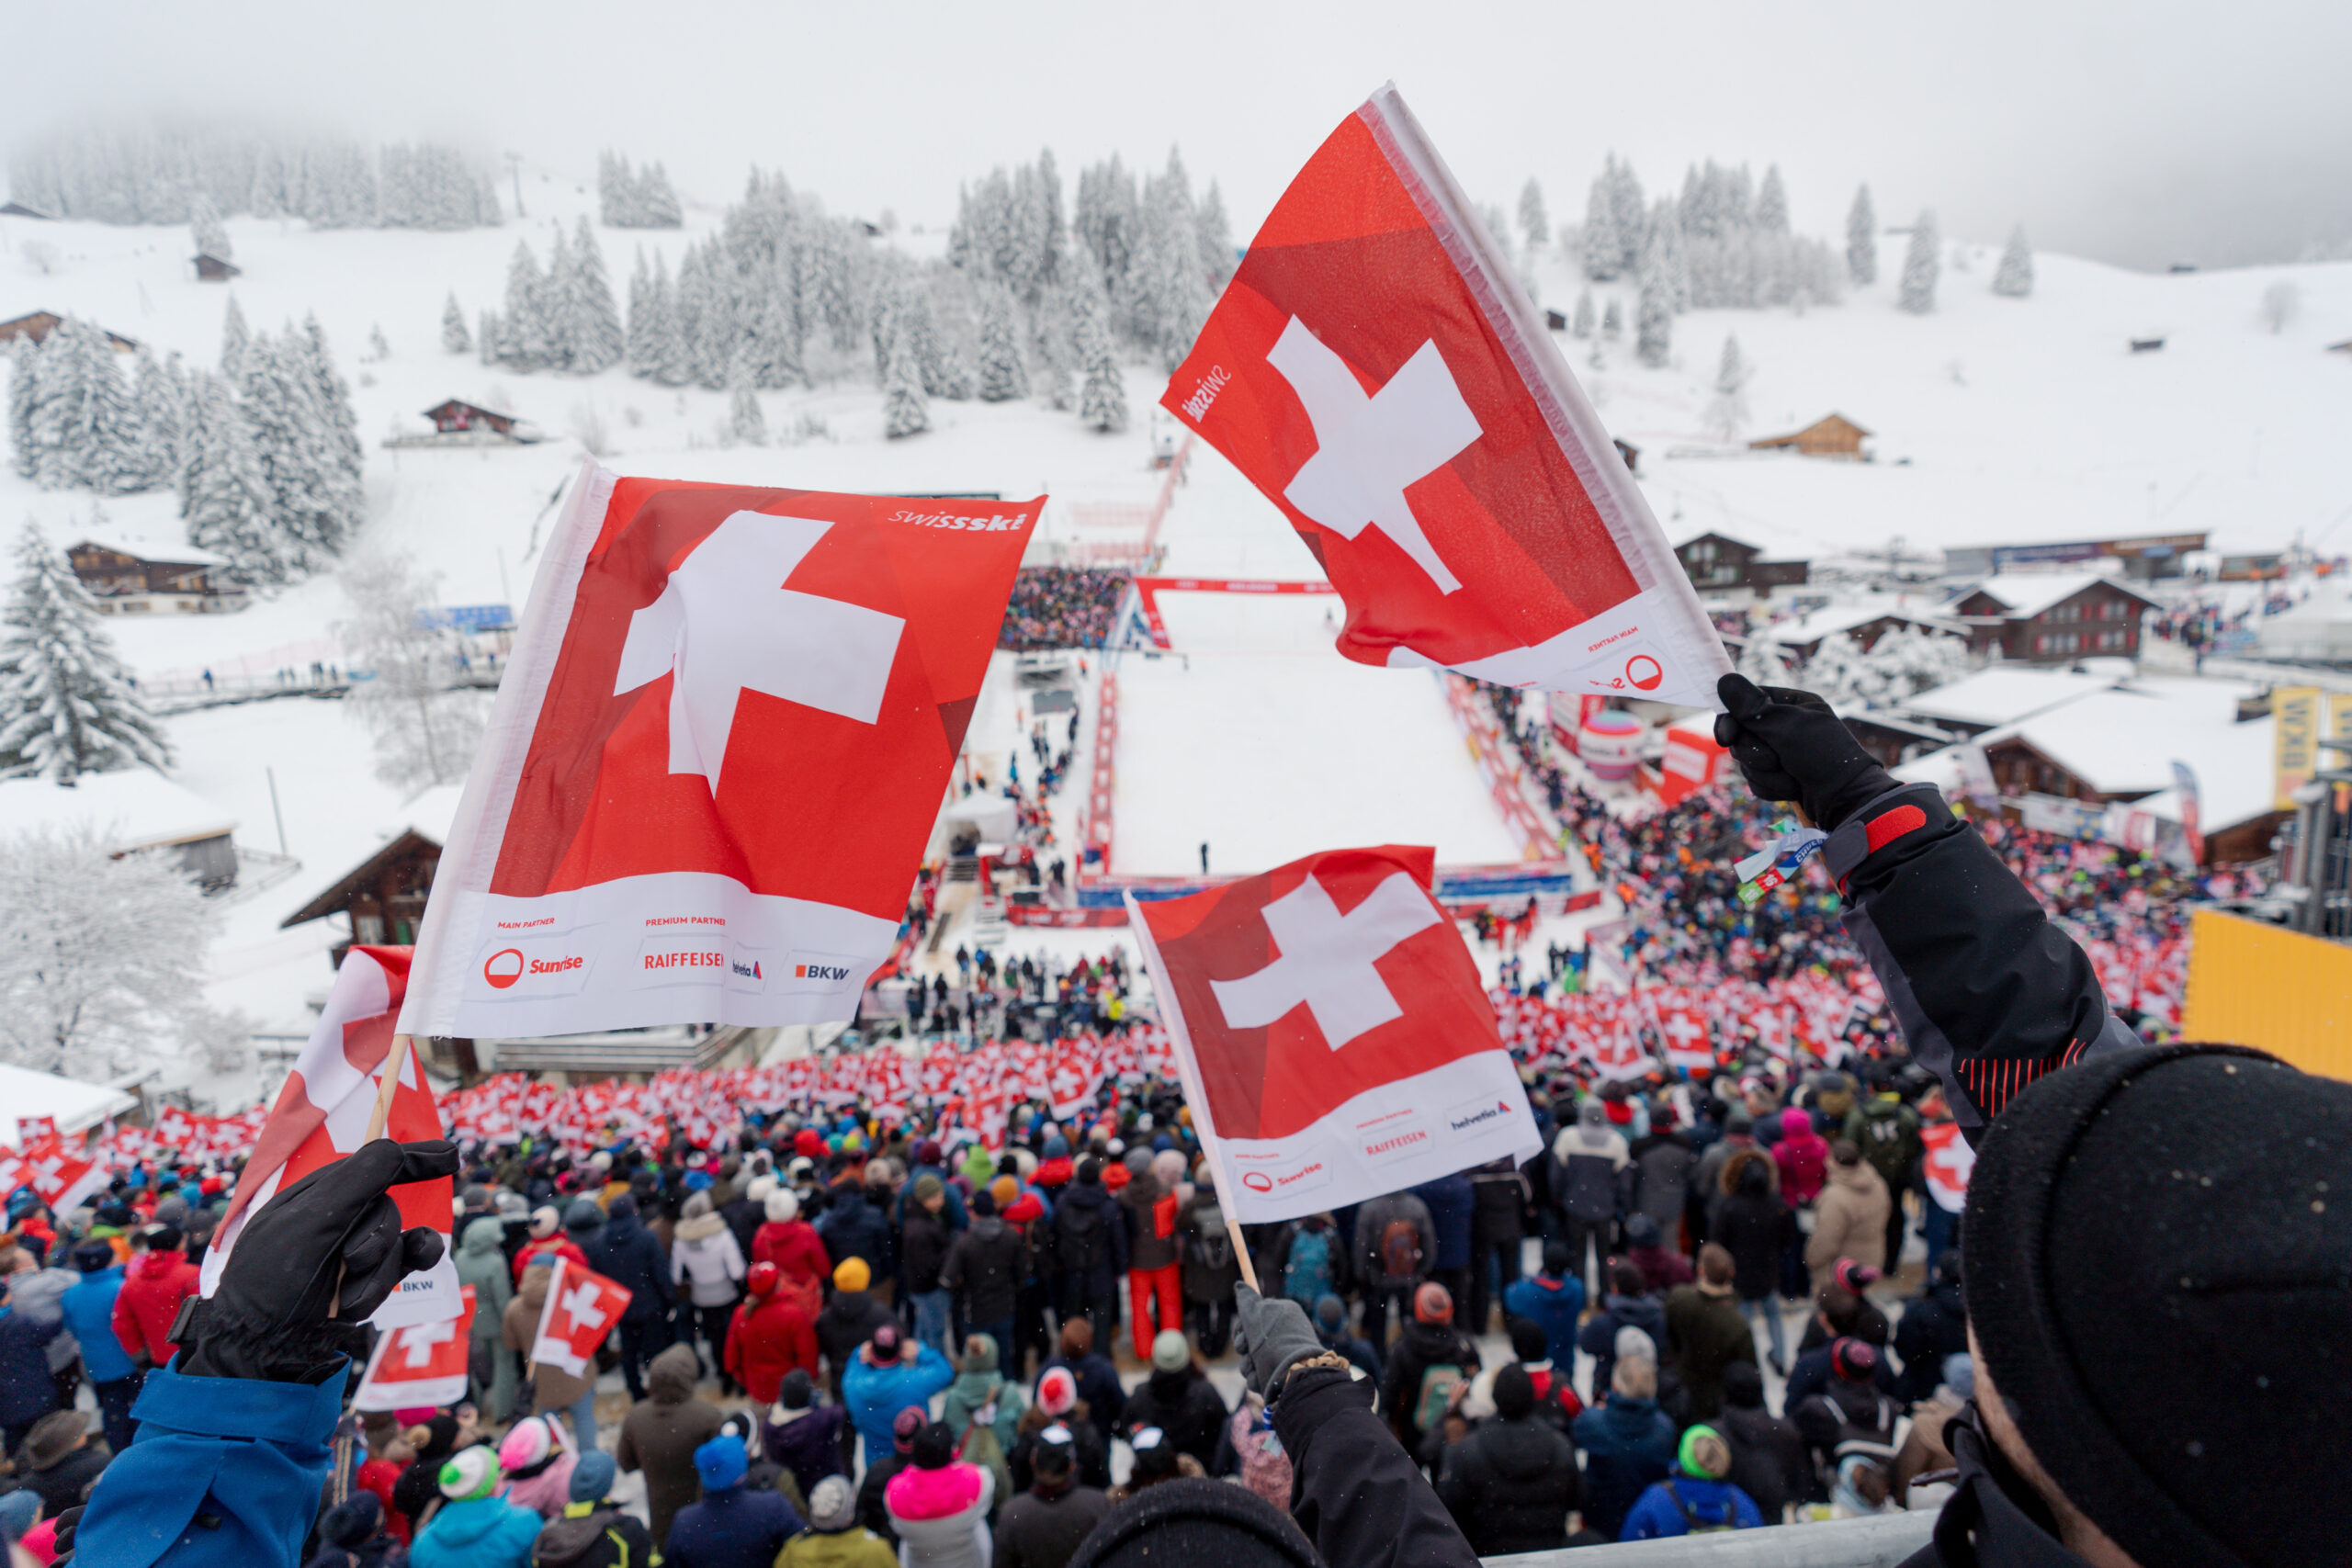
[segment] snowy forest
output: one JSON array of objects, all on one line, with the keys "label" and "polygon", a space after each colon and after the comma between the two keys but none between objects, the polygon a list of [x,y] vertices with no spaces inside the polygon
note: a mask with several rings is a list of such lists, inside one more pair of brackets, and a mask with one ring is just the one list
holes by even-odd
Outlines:
[{"label": "snowy forest", "polygon": [[503,215],[492,173],[447,145],[392,143],[371,152],[356,140],[284,138],[209,126],[160,126],[145,129],[88,129],[51,135],[17,149],[8,162],[13,199],[49,217],[122,224],[185,223],[206,209],[221,216],[302,219],[315,227],[457,229],[499,224]]}]

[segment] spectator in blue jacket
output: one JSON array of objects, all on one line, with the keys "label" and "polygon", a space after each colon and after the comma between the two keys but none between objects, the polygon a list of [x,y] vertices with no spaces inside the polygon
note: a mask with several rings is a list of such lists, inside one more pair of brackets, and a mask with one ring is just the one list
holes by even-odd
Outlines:
[{"label": "spectator in blue jacket", "polygon": [[1571,1428],[1572,1441],[1586,1456],[1585,1521],[1588,1527],[1614,1540],[1633,1506],[1650,1484],[1667,1478],[1677,1453],[1675,1425],[1657,1405],[1657,1366],[1646,1359],[1629,1355],[1616,1359],[1608,1401],[1577,1416]]},{"label": "spectator in blue jacket", "polygon": [[1648,1487],[1627,1514],[1617,1539],[1628,1541],[1682,1536],[1695,1529],[1757,1529],[1765,1523],[1760,1511],[1746,1492],[1727,1480],[1733,1459],[1725,1438],[1713,1427],[1699,1425],[1687,1429],[1680,1440],[1675,1474]]},{"label": "spectator in blue jacket", "polygon": [[672,1524],[662,1558],[674,1568],[771,1568],[786,1541],[807,1527],[780,1491],[747,1487],[748,1454],[741,1438],[725,1432],[695,1449],[694,1458],[703,1494],[702,1501],[680,1510]]},{"label": "spectator in blue jacket", "polygon": [[[0,1432],[11,1455],[17,1450],[35,1424],[59,1406],[58,1389],[48,1362],[47,1348],[67,1326],[62,1314],[42,1319],[27,1311],[16,1310],[14,1301],[0,1297]],[[7,1280],[0,1276],[0,1289],[6,1289]]]},{"label": "spectator in blue jacket", "polygon": [[592,1268],[633,1292],[620,1322],[620,1365],[631,1400],[645,1398],[642,1367],[669,1345],[667,1310],[674,1293],[670,1261],[660,1242],[639,1218],[638,1201],[626,1191],[610,1200],[603,1225],[592,1231],[582,1244]]},{"label": "spectator in blue jacket", "polygon": [[1544,1334],[1547,1353],[1561,1377],[1569,1377],[1576,1364],[1577,1326],[1586,1303],[1584,1281],[1575,1277],[1566,1243],[1555,1240],[1544,1243],[1541,1269],[1535,1276],[1515,1280],[1505,1289],[1503,1300],[1507,1318],[1523,1318],[1536,1324]]},{"label": "spectator in blue jacket", "polygon": [[906,1337],[897,1323],[888,1321],[876,1328],[866,1345],[853,1357],[843,1375],[843,1399],[851,1422],[865,1440],[868,1462],[895,1450],[892,1423],[899,1411],[914,1404],[927,1408],[930,1398],[948,1386],[956,1376],[953,1365],[934,1348]]},{"label": "spectator in blue jacket", "polygon": [[135,1429],[129,1415],[140,1387],[140,1374],[111,1329],[113,1306],[124,1277],[124,1267],[115,1261],[112,1248],[102,1239],[80,1242],[69,1255],[82,1280],[61,1295],[60,1302],[64,1319],[81,1343],[84,1366],[99,1404],[106,1440],[110,1450],[119,1455],[130,1446]]},{"label": "spectator in blue jacket", "polygon": [[487,1446],[476,1445],[460,1450],[443,1464],[438,1481],[444,1503],[409,1547],[410,1568],[527,1568],[533,1545],[545,1521],[536,1511],[513,1503],[498,1494],[503,1477],[495,1455]]},{"label": "spectator in blue jacket", "polygon": [[1412,1190],[1429,1211],[1436,1238],[1436,1256],[1430,1262],[1431,1277],[1445,1287],[1453,1300],[1460,1303],[1469,1301],[1469,1278],[1476,1196],[1475,1184],[1466,1173],[1456,1173],[1422,1183]]}]

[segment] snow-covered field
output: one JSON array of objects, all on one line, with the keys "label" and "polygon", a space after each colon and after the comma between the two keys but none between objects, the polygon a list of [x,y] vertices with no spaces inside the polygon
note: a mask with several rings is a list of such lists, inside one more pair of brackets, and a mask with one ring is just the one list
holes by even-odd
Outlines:
[{"label": "snow-covered field", "polygon": [[[1644,448],[1640,478],[1660,519],[1678,537],[1710,527],[1790,554],[2207,530],[2220,550],[2346,547],[2352,357],[2322,349],[2352,334],[2352,263],[2160,276],[2043,254],[2030,299],[1991,296],[1992,248],[1971,246],[1967,272],[1946,265],[1935,314],[1897,312],[1891,280],[1809,312],[1695,311],[1676,321],[1674,364],[1642,369],[1625,341],[1561,344],[1611,430]],[[724,446],[725,394],[660,388],[616,370],[593,378],[515,374],[440,348],[441,307],[453,290],[468,318],[499,304],[518,239],[544,256],[552,219],[569,230],[594,203],[583,180],[544,175],[524,185],[531,216],[492,231],[310,231],[292,221],[231,220],[241,278],[226,288],[191,279],[185,231],[0,220],[0,320],[41,308],[77,314],[203,366],[215,362],[231,295],[257,332],[317,312],[350,380],[368,455],[368,522],[356,547],[409,551],[440,576],[446,604],[515,603],[528,592],[556,491],[582,460],[586,431],[624,472],[850,491],[1051,493],[1046,538],[1111,537],[1070,507],[1148,505],[1159,487],[1150,454],[1173,427],[1154,407],[1163,378],[1141,365],[1128,372],[1129,430],[1100,437],[1040,404],[933,401],[930,434],[885,442],[878,392],[862,380],[761,396],[769,430],[821,432],[762,448]],[[1331,599],[1168,596],[1170,656],[1123,658],[1116,871],[1168,874],[1195,870],[1204,840],[1218,870],[1255,870],[1337,841],[1433,842],[1443,863],[1514,858],[1431,678],[1348,664],[1329,649]],[[292,853],[303,868],[285,883],[222,905],[211,999],[296,1033],[328,978],[323,924],[280,932],[277,923],[405,821],[406,803],[375,778],[368,737],[342,703],[293,699],[174,716],[178,781],[236,815],[244,844]],[[142,677],[275,667],[332,657],[342,590],[325,577],[265,597],[243,615],[114,623],[119,647]],[[1299,580],[1320,573],[1271,504],[1204,446],[1166,519],[1167,573]],[[1744,437],[1800,426],[1835,409],[1872,432],[1869,465],[1735,456],[1704,427],[1718,353],[1734,332],[1753,371]],[[514,412],[549,434],[524,448],[389,452],[375,444],[450,395]],[[0,468],[0,521],[34,516],[60,546],[91,530],[92,496],[40,491]],[[717,227],[718,206],[690,201],[684,231],[599,232],[616,296],[641,249],[671,264]],[[107,501],[107,534],[164,544],[186,540],[171,493]],[[1016,743],[1017,700],[977,716],[970,744],[1001,756]],[[2257,318],[2264,288],[2285,276],[2301,288],[2301,312],[2275,335]],[[1557,256],[1537,266],[1544,304],[1569,311],[1583,286]],[[1022,944],[1101,952],[1104,935],[1080,931]],[[1056,807],[1064,844],[1077,842],[1077,786]],[[2162,353],[2132,355],[2126,339],[2161,334]],[[54,248],[48,272],[27,259],[28,240]],[[1880,268],[1891,279],[1903,242],[1886,239]],[[935,252],[938,235],[878,243]],[[390,355],[366,357],[379,325]]]}]

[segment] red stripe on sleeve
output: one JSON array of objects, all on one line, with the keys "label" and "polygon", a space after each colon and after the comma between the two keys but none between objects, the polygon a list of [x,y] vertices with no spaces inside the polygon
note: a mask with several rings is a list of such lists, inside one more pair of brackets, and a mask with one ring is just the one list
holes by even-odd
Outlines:
[{"label": "red stripe on sleeve", "polygon": [[1904,805],[1883,813],[1871,821],[1866,828],[1867,852],[1874,852],[1906,833],[1924,828],[1928,823],[1923,808],[1915,805]]}]

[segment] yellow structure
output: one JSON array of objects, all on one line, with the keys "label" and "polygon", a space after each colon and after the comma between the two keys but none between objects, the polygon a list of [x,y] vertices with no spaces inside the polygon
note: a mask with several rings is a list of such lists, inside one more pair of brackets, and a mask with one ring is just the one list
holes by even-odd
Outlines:
[{"label": "yellow structure", "polygon": [[2352,947],[2210,909],[2195,912],[2181,1038],[2194,1041],[2240,1043],[2264,1049],[2307,1071],[2352,1080]]}]

